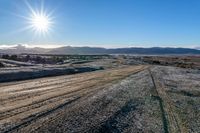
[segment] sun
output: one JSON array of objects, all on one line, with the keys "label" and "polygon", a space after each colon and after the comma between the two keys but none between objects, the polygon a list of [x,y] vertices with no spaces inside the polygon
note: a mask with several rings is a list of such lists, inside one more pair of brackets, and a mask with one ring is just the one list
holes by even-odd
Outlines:
[{"label": "sun", "polygon": [[28,0],[26,0],[24,1],[26,5],[28,10],[24,10],[28,13],[24,16],[24,15],[12,13],[15,15],[25,20],[26,21],[24,21],[26,25],[25,25],[21,28],[20,29],[15,31],[15,32],[19,32],[28,31],[28,30],[34,33],[33,37],[44,37],[50,35],[50,34],[55,26],[55,18],[54,13],[55,9],[51,10],[48,10],[45,6],[44,8],[44,4],[42,0],[35,5],[38,5],[33,8],[32,4],[29,3]]},{"label": "sun", "polygon": [[34,13],[31,17],[30,22],[32,28],[36,31],[41,33],[45,33],[48,32],[52,23],[50,19],[49,17],[48,19],[48,16],[42,13],[36,14],[38,13]]},{"label": "sun", "polygon": [[33,8],[30,3],[27,2],[29,1],[25,1],[25,3],[27,6],[29,10],[30,11],[28,16],[22,17],[25,18],[27,21],[27,26],[23,28],[26,30],[30,30],[34,32],[36,36],[37,35],[40,35],[38,36],[45,35],[49,34],[49,33],[52,29],[54,22],[53,23],[54,18],[52,17],[54,10],[48,11],[50,10],[44,9],[44,5],[43,5],[44,3],[42,2],[40,7],[38,6],[37,8]]}]

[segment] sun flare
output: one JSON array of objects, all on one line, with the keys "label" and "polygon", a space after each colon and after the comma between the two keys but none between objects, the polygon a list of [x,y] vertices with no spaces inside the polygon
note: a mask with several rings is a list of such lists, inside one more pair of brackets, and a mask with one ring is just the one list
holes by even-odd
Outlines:
[{"label": "sun flare", "polygon": [[52,30],[54,22],[52,21],[54,20],[52,16],[54,11],[55,10],[48,11],[50,10],[44,9],[44,7],[43,3],[41,3],[41,7],[38,6],[37,8],[33,8],[31,4],[28,3],[28,1],[25,1],[25,3],[27,6],[29,10],[30,11],[28,16],[16,15],[19,16],[25,19],[26,21],[27,26],[24,26],[26,27],[20,29],[19,31],[30,30],[34,32],[37,37],[40,36],[49,35],[49,34]]},{"label": "sun flare", "polygon": [[50,28],[50,24],[52,23],[50,19],[48,18],[49,17],[43,14],[35,14],[31,17],[30,24],[31,22],[31,27],[38,32],[44,32],[42,33],[47,32],[48,32],[49,28]]}]

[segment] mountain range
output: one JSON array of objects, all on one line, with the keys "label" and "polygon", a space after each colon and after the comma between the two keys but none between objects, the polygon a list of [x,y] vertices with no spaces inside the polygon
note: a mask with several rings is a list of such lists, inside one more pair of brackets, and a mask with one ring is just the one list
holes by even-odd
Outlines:
[{"label": "mountain range", "polygon": [[29,48],[22,45],[19,45],[14,47],[8,48],[0,49],[0,54],[20,54],[24,53],[33,54],[59,54],[57,55],[64,54],[139,54],[152,55],[171,54],[200,54],[200,50],[196,49],[184,48],[173,48],[167,47],[165,48],[161,47],[143,48],[132,47],[128,48],[111,48],[109,49],[97,47],[74,47],[68,46],[56,48],[43,48],[37,47],[33,48]]}]

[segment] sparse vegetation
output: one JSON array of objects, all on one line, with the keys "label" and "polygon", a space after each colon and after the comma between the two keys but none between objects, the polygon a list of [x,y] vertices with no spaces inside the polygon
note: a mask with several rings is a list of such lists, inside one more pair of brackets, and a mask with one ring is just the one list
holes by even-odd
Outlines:
[{"label": "sparse vegetation", "polygon": [[3,64],[3,63],[0,62],[0,68],[5,67]]},{"label": "sparse vegetation", "polygon": [[63,64],[67,62],[67,63],[71,62],[70,63],[76,62],[76,63],[80,62],[94,61],[94,60],[110,58],[110,56],[108,55],[47,55],[31,54],[25,54],[13,55],[3,54],[1,57],[1,58],[6,59],[17,61],[26,62],[31,62],[35,64]]}]

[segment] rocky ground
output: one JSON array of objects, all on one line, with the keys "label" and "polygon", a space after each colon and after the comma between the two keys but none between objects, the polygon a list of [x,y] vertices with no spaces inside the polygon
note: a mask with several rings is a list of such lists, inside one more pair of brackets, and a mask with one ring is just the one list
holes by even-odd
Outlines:
[{"label": "rocky ground", "polygon": [[9,132],[30,133],[54,132],[59,133],[67,132],[68,133],[117,133],[158,132],[162,132],[166,133],[171,132],[193,132],[195,133],[200,131],[200,89],[200,70],[184,69],[175,67],[138,65],[136,66],[123,66],[123,67],[65,76],[61,76],[22,81],[5,83],[0,83],[0,132],[5,133]]}]

